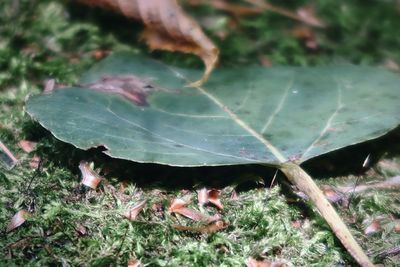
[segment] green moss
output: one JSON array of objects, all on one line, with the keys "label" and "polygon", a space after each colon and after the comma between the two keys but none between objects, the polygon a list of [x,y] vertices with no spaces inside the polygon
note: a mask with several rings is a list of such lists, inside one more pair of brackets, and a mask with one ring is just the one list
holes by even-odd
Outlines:
[{"label": "green moss", "polygon": [[[270,190],[251,183],[250,189],[240,193],[238,200],[230,200],[231,187],[223,188],[222,197],[225,207],[221,215],[230,225],[226,230],[211,234],[196,234],[176,231],[171,225],[178,223],[196,225],[185,218],[174,216],[165,211],[152,210],[153,204],[159,204],[166,209],[172,198],[183,193],[179,191],[183,183],[186,189],[193,189],[198,182],[177,179],[172,181],[149,181],[145,187],[135,187],[135,181],[143,182],[144,169],[152,166],[136,168],[136,173],[111,172],[96,191],[81,187],[77,164],[82,159],[92,159],[99,168],[108,166],[109,160],[95,151],[83,152],[61,143],[28,118],[23,109],[25,95],[39,93],[46,79],[53,78],[62,83],[73,84],[81,72],[97,61],[93,56],[93,51],[129,49],[148,54],[144,45],[135,41],[141,25],[108,13],[58,1],[9,1],[0,3],[0,122],[0,138],[21,160],[21,164],[11,170],[0,169],[0,256],[0,266],[88,265],[93,266],[125,265],[129,258],[136,258],[151,266],[240,266],[250,256],[279,260],[297,266],[334,266],[353,262],[323,221],[311,207],[288,203],[292,196],[277,186]],[[221,65],[258,64],[261,56],[266,56],[275,64],[314,65],[342,61],[365,64],[378,64],[388,59],[400,62],[400,37],[397,33],[400,22],[394,1],[355,1],[347,3],[330,0],[315,2],[317,15],[327,23],[327,28],[314,30],[320,49],[313,51],[305,47],[304,43],[289,34],[290,29],[300,24],[291,20],[269,12],[258,16],[240,19],[236,30],[228,30],[228,15],[207,7],[188,10],[200,21],[211,17],[216,23],[206,29],[221,49]],[[381,250],[400,244],[400,236],[393,231],[393,219],[400,217],[398,193],[391,191],[373,191],[352,197],[349,208],[338,206],[339,211],[363,247],[374,255]],[[380,179],[400,174],[399,159],[393,155],[388,157],[393,164],[389,168],[379,164],[373,172],[357,177],[351,176],[320,180],[324,184],[333,184]],[[196,57],[157,51],[151,55],[179,65],[198,67],[202,64]],[[33,214],[24,225],[9,234],[4,231],[11,217],[20,209],[27,209]],[[148,199],[148,204],[135,222],[127,221],[122,215],[127,208],[143,199]],[[383,231],[367,238],[363,232],[369,221],[379,216],[383,219]],[[18,141],[25,138],[39,142],[36,150],[29,154],[23,152],[17,145]],[[42,167],[38,170],[31,170],[29,162],[34,153],[43,159]],[[388,266],[396,266],[397,257],[374,258]],[[128,176],[137,178],[130,181],[123,192],[118,191],[121,181]],[[227,37],[223,41],[217,38],[217,31],[227,30]],[[190,208],[199,209],[195,203],[195,192],[190,192],[193,202]],[[205,211],[212,215],[218,210],[208,206]],[[290,8],[304,3],[291,1]],[[118,165],[126,166],[130,163],[116,161]],[[294,222],[301,222],[301,226],[296,228]]]}]

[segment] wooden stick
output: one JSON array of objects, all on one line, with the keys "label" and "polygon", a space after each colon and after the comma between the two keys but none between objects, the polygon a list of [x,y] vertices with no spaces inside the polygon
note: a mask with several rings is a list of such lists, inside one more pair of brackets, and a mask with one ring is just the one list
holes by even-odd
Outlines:
[{"label": "wooden stick", "polygon": [[296,186],[308,196],[316,206],[322,216],[328,223],[335,234],[339,239],[343,245],[358,263],[361,267],[370,267],[374,266],[352,235],[347,227],[319,188],[312,179],[301,167],[296,164],[291,162],[287,162],[280,165],[279,169],[284,173],[291,183],[292,183]]}]

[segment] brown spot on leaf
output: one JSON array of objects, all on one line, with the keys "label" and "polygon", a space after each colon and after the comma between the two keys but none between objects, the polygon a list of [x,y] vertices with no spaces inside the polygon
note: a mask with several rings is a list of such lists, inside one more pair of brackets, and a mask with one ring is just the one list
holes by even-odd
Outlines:
[{"label": "brown spot on leaf", "polygon": [[147,78],[141,78],[137,76],[133,75],[103,75],[100,79],[94,82],[80,85],[82,87],[107,93],[120,95],[129,100],[135,104],[139,106],[148,106],[147,98],[152,92],[157,91],[168,91],[168,90],[157,86],[152,83],[151,79]]}]

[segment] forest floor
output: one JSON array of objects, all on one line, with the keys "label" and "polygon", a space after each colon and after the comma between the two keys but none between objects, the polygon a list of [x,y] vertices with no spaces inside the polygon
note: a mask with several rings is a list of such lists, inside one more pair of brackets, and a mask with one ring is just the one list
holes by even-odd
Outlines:
[{"label": "forest floor", "polygon": [[[292,266],[346,266],[354,262],[310,203],[296,195],[282,175],[271,185],[275,170],[250,166],[183,169],[113,160],[96,150],[82,151],[59,141],[31,119],[23,110],[26,96],[41,93],[46,80],[53,79],[62,84],[75,84],[79,75],[110,52],[124,50],[145,54],[175,65],[200,68],[202,63],[193,56],[163,52],[149,52],[144,44],[137,40],[142,25],[114,14],[68,2],[43,0],[6,0],[0,3],[0,139],[19,159],[19,164],[10,169],[3,164],[0,168],[0,266],[126,266],[129,259],[137,259],[147,266],[244,266],[247,258],[263,259]],[[231,15],[207,6],[185,8],[204,28],[221,49],[220,66],[255,65],[323,65],[343,62],[384,67],[399,72],[400,56],[400,1],[287,1],[285,8],[292,9],[314,2],[316,16],[326,23],[326,28],[309,28],[296,21],[271,12],[233,19]],[[351,194],[334,205],[356,238],[375,263],[395,267],[400,261],[400,255],[388,252],[400,244],[400,191],[372,189],[356,194]],[[383,138],[347,148],[306,162],[303,167],[314,176],[329,196],[335,188],[385,180],[400,175],[400,131],[398,128]],[[210,214],[219,213],[229,225],[226,229],[213,233],[195,233],[174,229],[173,224],[199,225],[167,212],[171,199],[178,197],[193,200],[189,207],[198,210],[196,191],[203,187],[221,189],[221,199],[225,209],[219,210],[212,206],[201,208],[202,212]],[[95,191],[81,185],[81,177],[78,167],[80,160],[92,162],[105,178]],[[127,208],[145,198],[148,204],[135,221],[126,220],[123,215]],[[5,231],[13,215],[23,209],[32,214],[24,224],[10,232]],[[27,154],[17,145],[22,139],[37,142],[33,151]],[[362,166],[368,155],[370,160],[367,166]]]}]

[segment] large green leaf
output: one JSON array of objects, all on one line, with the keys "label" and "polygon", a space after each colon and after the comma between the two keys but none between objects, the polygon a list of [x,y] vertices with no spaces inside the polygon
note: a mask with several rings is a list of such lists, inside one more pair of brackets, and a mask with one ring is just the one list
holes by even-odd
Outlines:
[{"label": "large green leaf", "polygon": [[397,126],[400,120],[400,76],[381,69],[348,65],[309,68],[291,67],[277,67],[269,68],[253,67],[217,70],[203,88],[183,88],[187,84],[200,76],[202,72],[176,68],[127,53],[118,53],[98,64],[82,78],[84,84],[98,80],[105,74],[110,75],[131,74],[148,79],[152,78],[157,85],[165,89],[153,93],[147,98],[148,106],[138,105],[120,96],[74,87],[55,91],[50,94],[31,97],[27,104],[27,112],[58,138],[83,149],[101,145],[106,146],[109,156],[140,162],[150,162],[180,166],[223,165],[259,163],[274,165],[289,160],[303,161],[339,148],[378,137]]}]

